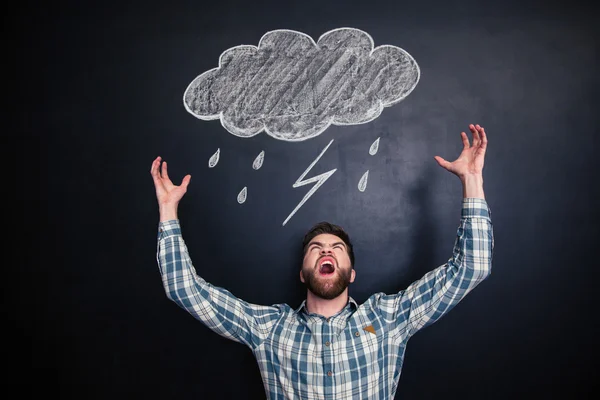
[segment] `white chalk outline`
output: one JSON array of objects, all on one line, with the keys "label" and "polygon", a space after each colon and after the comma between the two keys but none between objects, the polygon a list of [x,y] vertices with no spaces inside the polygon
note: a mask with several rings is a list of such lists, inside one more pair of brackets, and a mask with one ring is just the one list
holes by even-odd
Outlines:
[{"label": "white chalk outline", "polygon": [[238,193],[237,200],[239,204],[242,204],[246,201],[247,197],[247,187],[245,187]]},{"label": "white chalk outline", "polygon": [[209,168],[214,168],[218,163],[220,156],[220,148],[218,148],[216,152],[209,158],[208,164]]},{"label": "white chalk outline", "polygon": [[[389,45],[383,45],[375,47],[374,41],[371,35],[360,29],[348,27],[340,27],[323,33],[316,42],[311,36],[302,32],[288,29],[278,29],[269,31],[263,34],[259,42],[258,46],[250,45],[241,45],[235,46],[223,51],[219,57],[219,66],[204,72],[193,79],[184,91],[183,102],[185,109],[196,118],[207,121],[212,120],[219,119],[222,126],[226,131],[236,136],[244,138],[252,137],[264,132],[270,136],[279,140],[291,142],[301,142],[315,137],[321,134],[333,124],[337,126],[356,125],[364,124],[372,121],[380,116],[384,107],[389,107],[405,99],[416,87],[420,79],[421,73],[420,68],[414,57],[405,50],[397,46]],[[223,111],[213,115],[204,116],[194,113],[187,105],[185,99],[189,89],[194,83],[205,75],[221,67],[224,54],[234,49],[252,48],[258,51],[265,36],[279,32],[288,32],[298,34],[309,39],[316,48],[320,50],[317,42],[327,35],[340,30],[350,30],[359,32],[367,36],[371,44],[372,49],[369,54],[370,57],[375,50],[387,47],[394,48],[399,50],[413,60],[417,72],[417,76],[413,86],[407,91],[405,95],[395,100],[385,104],[378,98],[378,112],[370,119],[356,123],[335,123],[333,116],[322,129],[316,131],[309,136],[294,138],[284,138],[274,135],[268,129],[265,124],[257,133],[249,134],[244,136],[236,134],[227,128],[223,120]]]},{"label": "white chalk outline", "polygon": [[294,189],[295,188],[306,185],[310,183],[317,182],[304,197],[296,207],[285,220],[282,225],[284,226],[289,220],[300,208],[332,174],[336,172],[337,168],[324,173],[313,177],[306,180],[302,180],[306,175],[318,161],[325,152],[329,147],[334,140],[333,138],[326,147],[322,151],[319,155],[308,167],[303,173],[296,181],[293,185]]},{"label": "white chalk outline", "polygon": [[358,185],[358,189],[360,192],[364,192],[366,188],[368,180],[369,170],[367,170],[362,176],[359,181]]},{"label": "white chalk outline", "polygon": [[263,149],[255,159],[252,165],[253,170],[257,170],[261,168],[263,164],[264,160],[265,152]]}]

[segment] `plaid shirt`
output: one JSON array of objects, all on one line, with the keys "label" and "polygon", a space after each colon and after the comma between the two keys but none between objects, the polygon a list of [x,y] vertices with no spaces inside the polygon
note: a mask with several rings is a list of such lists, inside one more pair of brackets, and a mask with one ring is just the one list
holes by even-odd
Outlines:
[{"label": "plaid shirt", "polygon": [[210,284],[197,275],[191,261],[177,219],[159,223],[157,259],[167,297],[219,335],[248,346],[256,358],[262,377],[267,399],[393,399],[397,388],[408,339],[418,331],[438,320],[455,306],[475,287],[491,273],[493,234],[489,207],[484,199],[468,198],[463,200],[460,222],[452,256],[446,263],[432,270],[403,290],[393,294],[375,293],[359,306],[350,296],[346,307],[329,318],[307,312],[305,301],[295,310],[286,304],[262,305],[251,304],[236,297],[227,290]]}]

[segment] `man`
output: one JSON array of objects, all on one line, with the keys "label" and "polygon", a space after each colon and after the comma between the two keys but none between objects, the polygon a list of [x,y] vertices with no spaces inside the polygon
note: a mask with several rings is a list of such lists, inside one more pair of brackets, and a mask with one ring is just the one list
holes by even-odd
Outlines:
[{"label": "man", "polygon": [[295,310],[285,303],[266,306],[251,304],[235,297],[227,290],[212,285],[197,275],[182,237],[177,212],[178,205],[192,178],[187,174],[178,187],[169,180],[166,163],[159,157],[152,162],[151,173],[155,185],[160,215],[157,257],[166,296],[218,334],[248,346],[256,357],[268,399],[393,399],[396,392],[407,342],[416,332],[438,320],[456,305],[475,287],[490,274],[493,246],[492,224],[483,189],[483,170],[487,139],[483,126],[471,124],[472,144],[464,131],[460,133],[464,147],[459,157],[452,163],[438,156],[434,157],[439,165],[459,177],[464,189],[460,222],[452,256],[446,263],[429,272],[405,289],[393,294],[375,293],[359,306],[348,294],[348,286],[355,278],[353,249],[348,235],[338,226],[327,223],[316,224],[304,237],[304,256],[300,279],[307,287],[307,299]]}]

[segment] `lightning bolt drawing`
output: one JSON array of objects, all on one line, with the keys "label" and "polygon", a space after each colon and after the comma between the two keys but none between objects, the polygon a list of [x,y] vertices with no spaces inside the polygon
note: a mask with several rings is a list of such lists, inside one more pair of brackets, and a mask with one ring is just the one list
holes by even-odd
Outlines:
[{"label": "lightning bolt drawing", "polygon": [[319,160],[334,140],[332,139],[326,147],[322,151],[318,157],[312,162],[304,172],[297,180],[293,185],[294,189],[295,188],[316,182],[317,183],[313,186],[296,207],[290,214],[283,223],[284,226],[290,219],[299,209],[319,188],[329,177],[335,173],[337,169],[334,169],[324,173],[305,180],[303,179]]}]

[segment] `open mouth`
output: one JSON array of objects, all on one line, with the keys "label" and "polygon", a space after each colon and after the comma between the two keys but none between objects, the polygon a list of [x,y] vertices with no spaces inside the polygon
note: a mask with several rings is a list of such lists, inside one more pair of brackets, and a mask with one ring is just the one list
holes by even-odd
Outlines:
[{"label": "open mouth", "polygon": [[333,258],[331,257],[323,257],[318,263],[319,274],[323,276],[331,276],[334,274],[335,268],[335,262]]}]

